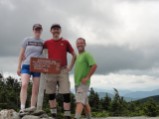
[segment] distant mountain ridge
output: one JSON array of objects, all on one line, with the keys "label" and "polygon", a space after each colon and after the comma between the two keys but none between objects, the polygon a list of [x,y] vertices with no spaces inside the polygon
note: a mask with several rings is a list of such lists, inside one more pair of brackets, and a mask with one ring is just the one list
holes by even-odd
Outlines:
[{"label": "distant mountain ridge", "polygon": [[[124,97],[125,100],[129,102],[130,101],[132,101],[145,98],[147,97],[159,95],[159,89],[155,89],[157,90],[147,91],[138,91],[132,92],[134,91],[129,91],[125,90],[125,91],[123,90],[119,90],[119,92],[120,96]],[[97,91],[100,98],[102,98],[106,96],[106,93],[109,97],[113,98],[114,96],[113,91],[103,92],[100,90],[100,92]],[[124,92],[129,92],[127,93]],[[120,92],[121,91],[123,92]]]},{"label": "distant mountain ridge", "polygon": [[159,89],[155,89],[157,90],[147,91],[138,91],[129,93],[124,95],[124,97],[128,97],[136,99],[140,99],[152,96],[159,95]]},{"label": "distant mountain ridge", "polygon": [[113,94],[106,92],[97,92],[100,98],[104,98],[107,94],[109,96],[107,97],[113,98],[115,96]]},{"label": "distant mountain ridge", "polygon": [[141,99],[135,101],[143,102],[143,103],[151,99],[155,100],[154,101],[159,103],[159,95],[154,95],[156,96],[152,96]]},{"label": "distant mountain ridge", "polygon": [[[98,92],[99,97],[102,98],[104,98],[107,94],[108,96],[109,97],[112,99],[113,99],[114,95],[110,93],[104,92]],[[135,100],[134,98],[126,97],[122,97],[128,102]]]}]

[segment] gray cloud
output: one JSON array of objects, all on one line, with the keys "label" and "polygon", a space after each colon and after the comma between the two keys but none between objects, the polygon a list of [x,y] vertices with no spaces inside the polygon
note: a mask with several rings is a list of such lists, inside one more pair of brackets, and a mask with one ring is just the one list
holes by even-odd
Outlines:
[{"label": "gray cloud", "polygon": [[[126,46],[101,46],[95,45],[97,46],[88,46],[88,51],[90,51],[94,56],[96,60],[99,67],[98,69],[98,73],[104,73],[117,72],[121,70],[130,70],[131,68],[132,72],[134,70],[145,70],[150,69],[157,66],[159,63],[158,58],[159,60],[159,56],[155,55],[155,52],[154,55],[149,56],[143,52],[138,50],[132,50],[130,49]],[[146,73],[145,71],[144,73]]]},{"label": "gray cloud", "polygon": [[[39,23],[43,24],[44,28],[43,38],[46,39],[50,37],[49,30],[51,24],[57,22],[62,24],[63,28],[63,36],[73,41],[77,36],[79,36],[78,32],[73,28],[71,28],[71,26],[70,19],[74,19],[78,18],[81,23],[83,26],[90,23],[99,25],[99,29],[102,24],[101,23],[108,25],[110,29],[112,25],[113,27],[115,23],[114,21],[114,17],[109,15],[111,10],[112,14],[113,12],[113,5],[104,4],[107,6],[107,11],[104,13],[101,12],[96,5],[97,2],[86,1],[82,0],[77,2],[72,0],[67,1],[67,3],[64,1],[60,1],[56,2],[50,1],[45,2],[41,0],[37,0],[33,1],[25,0],[21,1],[15,0],[12,1],[8,0],[1,0],[0,5],[0,14],[3,14],[3,17],[0,18],[0,25],[1,25],[0,29],[1,33],[0,38],[1,42],[0,47],[0,55],[3,56],[10,56],[10,55],[14,56],[18,54],[19,48],[21,41],[24,37],[32,35],[31,29],[33,24],[35,23]],[[108,31],[107,32],[107,37],[109,37],[109,32],[108,28],[104,30]],[[95,32],[100,33],[98,30]],[[93,22],[88,22],[88,21],[92,21]],[[82,25],[81,28],[82,30]]]},{"label": "gray cloud", "polygon": [[[57,22],[61,24],[63,28],[63,36],[69,39],[74,46],[75,40],[78,37],[83,33],[89,38],[89,29],[91,29],[91,33],[96,36],[94,39],[87,39],[89,40],[87,49],[92,53],[97,61],[98,65],[98,73],[103,74],[113,72],[117,72],[123,70],[145,70],[150,69],[158,65],[159,58],[157,54],[158,48],[158,39],[159,37],[157,32],[158,26],[153,24],[154,18],[146,20],[147,16],[146,12],[142,12],[146,14],[141,14],[144,19],[138,21],[141,26],[137,27],[134,32],[125,33],[122,29],[132,26],[126,26],[123,20],[120,15],[122,11],[118,11],[117,7],[118,3],[116,0],[108,1],[89,1],[82,0],[78,1],[70,0],[66,2],[65,0],[58,1],[54,1],[48,0],[49,1],[37,0],[32,1],[30,0],[25,0],[21,1],[17,0],[0,0],[0,14],[4,16],[0,18],[0,42],[0,57],[3,57],[0,62],[4,64],[4,57],[7,62],[14,58],[14,62],[17,56],[18,56],[21,42],[24,37],[32,35],[32,31],[31,31],[33,23],[41,23],[44,27],[43,40],[51,37],[49,30],[51,23]],[[11,69],[10,70],[10,65],[5,65],[0,64],[0,69],[11,71],[16,71]],[[135,1],[133,0],[119,0],[122,1]],[[72,21],[75,21],[75,26],[72,25]],[[76,26],[80,26],[80,29],[76,29]],[[97,41],[100,44],[95,45]],[[147,7],[140,6],[144,9]],[[148,27],[144,27],[146,23]],[[149,39],[153,39],[151,43]],[[17,68],[15,65],[13,69]],[[147,29],[151,27],[151,30]],[[148,45],[146,44],[148,40]]]},{"label": "gray cloud", "polygon": [[[158,0],[119,0],[121,2],[134,2],[132,3],[139,2],[158,2]],[[117,0],[117,1],[118,1],[118,0]]]},{"label": "gray cloud", "polygon": [[[131,74],[131,73],[140,74],[146,74],[146,72],[150,72],[148,70],[158,66],[159,62],[159,56],[155,55],[150,57],[143,53],[142,51],[132,50],[125,46],[124,47],[114,46],[110,46],[94,45],[89,45],[89,43],[86,49],[87,49],[87,51],[91,53],[95,59],[98,65],[98,69],[97,72],[98,74],[102,74],[114,72],[114,73],[117,72]],[[4,71],[8,71],[7,70],[15,73],[17,66],[17,57],[13,56],[15,57],[3,57],[0,61],[0,65],[1,63],[0,69]],[[13,64],[15,65],[12,65]]]}]

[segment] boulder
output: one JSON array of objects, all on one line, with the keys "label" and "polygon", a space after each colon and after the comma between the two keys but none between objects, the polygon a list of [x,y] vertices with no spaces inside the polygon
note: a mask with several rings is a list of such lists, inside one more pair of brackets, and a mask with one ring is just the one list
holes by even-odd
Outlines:
[{"label": "boulder", "polygon": [[1,110],[0,113],[0,119],[53,119],[47,115],[43,110],[36,110],[32,112],[24,112],[24,114],[21,114],[21,115],[12,109],[9,110],[5,109],[6,110]]},{"label": "boulder", "polygon": [[40,119],[40,117],[31,115],[27,115],[22,118],[23,119]]},{"label": "boulder", "polygon": [[5,109],[6,110],[1,110],[0,113],[0,119],[20,119],[19,114],[15,111],[12,109],[9,110]]}]

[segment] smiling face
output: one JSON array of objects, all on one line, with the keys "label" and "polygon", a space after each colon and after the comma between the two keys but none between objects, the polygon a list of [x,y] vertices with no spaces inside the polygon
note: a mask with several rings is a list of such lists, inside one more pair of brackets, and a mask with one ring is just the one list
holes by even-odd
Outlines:
[{"label": "smiling face", "polygon": [[78,38],[76,42],[76,46],[78,50],[79,53],[81,53],[85,51],[86,42],[85,39],[81,38]]},{"label": "smiling face", "polygon": [[53,37],[55,40],[60,38],[61,30],[61,28],[57,27],[55,27],[51,29],[51,34],[52,32]]},{"label": "smiling face", "polygon": [[36,38],[40,38],[42,32],[42,28],[36,28],[34,29],[33,30],[34,35]]}]

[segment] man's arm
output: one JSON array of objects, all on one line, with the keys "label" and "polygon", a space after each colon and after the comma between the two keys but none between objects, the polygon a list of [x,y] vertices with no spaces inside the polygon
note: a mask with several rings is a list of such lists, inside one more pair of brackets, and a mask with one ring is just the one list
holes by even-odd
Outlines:
[{"label": "man's arm", "polygon": [[69,66],[67,68],[68,72],[71,71],[74,65],[76,58],[76,53],[74,52],[71,53],[72,57],[71,62]]},{"label": "man's arm", "polygon": [[90,70],[85,78],[82,79],[82,83],[85,84],[86,84],[89,79],[90,81],[91,76],[93,75],[97,68],[97,65],[95,64],[91,66]]}]

